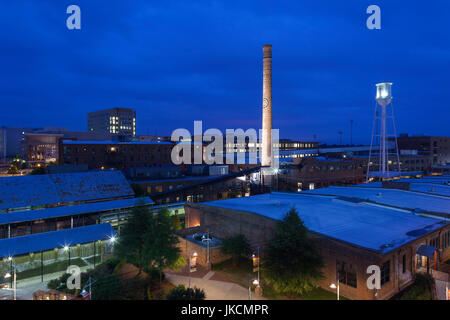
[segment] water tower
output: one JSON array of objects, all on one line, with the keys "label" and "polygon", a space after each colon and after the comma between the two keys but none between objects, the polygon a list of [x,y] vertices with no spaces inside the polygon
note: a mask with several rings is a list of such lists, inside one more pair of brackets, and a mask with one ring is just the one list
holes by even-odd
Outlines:
[{"label": "water tower", "polygon": [[[392,101],[392,83],[388,82],[375,84],[377,88],[375,110],[368,164],[367,175],[367,181],[370,175],[384,179],[400,175],[400,162],[398,150],[396,129],[395,124],[394,113]],[[370,172],[372,158],[379,158],[378,169],[379,170]],[[396,160],[396,164],[394,172],[390,172],[390,167],[394,162],[392,160],[394,156]],[[378,145],[374,144],[374,140]],[[394,138],[390,140],[389,138]]]}]

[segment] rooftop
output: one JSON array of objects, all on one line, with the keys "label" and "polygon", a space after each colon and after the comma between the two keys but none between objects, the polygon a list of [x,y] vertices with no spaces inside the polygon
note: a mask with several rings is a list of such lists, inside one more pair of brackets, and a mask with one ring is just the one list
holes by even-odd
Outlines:
[{"label": "rooftop", "polygon": [[0,214],[0,225],[2,224],[15,223],[42,219],[46,219],[76,215],[80,215],[88,213],[108,211],[112,210],[130,208],[142,204],[148,205],[154,203],[148,196],[143,198],[136,198],[107,201],[84,204],[43,209],[36,210],[18,211]]},{"label": "rooftop", "polygon": [[450,198],[446,196],[435,195],[431,194],[426,194],[419,192],[394,189],[384,188],[376,188],[351,186],[345,187],[331,186],[329,187],[302,191],[302,193],[335,196],[339,196],[352,197],[372,201],[372,202],[395,207],[413,210],[418,209],[428,212],[445,213],[450,215]]},{"label": "rooftop", "polygon": [[69,173],[7,177],[0,178],[0,210],[32,206],[56,204],[78,201],[97,200],[130,196],[134,196],[134,193],[123,174],[119,171],[95,171],[91,172]]},{"label": "rooftop", "polygon": [[201,206],[210,206],[250,212],[280,221],[290,208],[295,207],[307,227],[310,231],[360,247],[384,254],[420,237],[444,226],[446,222],[435,219],[417,216],[407,211],[365,202],[346,201],[346,198],[297,193],[273,193],[261,195],[202,203]]},{"label": "rooftop", "polygon": [[86,145],[88,144],[93,145],[173,145],[173,143],[172,142],[160,141],[131,141],[127,142],[111,141],[90,141],[70,140],[63,140],[63,144],[68,145],[77,145],[81,144]]},{"label": "rooftop", "polygon": [[[432,194],[436,195],[440,195],[450,197],[450,185],[439,184],[423,182],[415,182],[415,178],[412,182],[409,182],[410,190],[413,191]],[[382,182],[372,182],[370,183],[365,183],[357,185],[358,186],[368,188],[382,188]],[[398,179],[394,182],[399,181]],[[402,182],[407,182],[406,180]]]},{"label": "rooftop", "polygon": [[106,224],[98,224],[70,229],[29,235],[4,239],[0,239],[0,258],[20,255],[35,252],[50,250],[56,248],[61,248],[67,245],[72,246],[79,244],[87,243],[99,240],[106,240],[117,235],[110,224],[104,223]]}]

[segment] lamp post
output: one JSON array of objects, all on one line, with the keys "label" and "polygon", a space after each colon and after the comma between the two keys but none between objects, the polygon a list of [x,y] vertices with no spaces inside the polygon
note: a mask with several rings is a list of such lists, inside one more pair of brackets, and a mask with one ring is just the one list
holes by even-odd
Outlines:
[{"label": "lamp post", "polygon": [[207,263],[209,266],[210,262],[210,245],[211,237],[210,239],[209,229],[206,236],[204,234],[202,237],[202,242],[207,242]]},{"label": "lamp post", "polygon": [[260,286],[260,249],[258,245],[257,250],[257,255],[253,254],[252,257],[255,261],[256,258],[256,263],[254,263],[254,267],[256,264],[257,272],[257,278],[254,282],[255,286],[256,284],[255,293],[258,295],[262,296],[262,290]]},{"label": "lamp post", "polygon": [[[190,277],[191,269],[191,248],[189,248],[188,252],[188,288],[190,288],[191,284],[191,275]],[[192,257],[196,258],[198,256],[197,252],[194,251],[192,255]]]},{"label": "lamp post", "polygon": [[253,281],[250,280],[252,280],[250,276],[250,273],[248,273],[248,299],[250,300],[252,299],[251,294],[251,286],[252,284],[258,287],[259,285],[259,280],[257,279],[253,279]]},{"label": "lamp post", "polygon": [[63,248],[64,252],[68,252],[68,264],[70,267],[71,262],[70,249],[71,248],[67,245],[66,244]]},{"label": "lamp post", "polygon": [[337,289],[337,300],[340,300],[340,295],[339,288],[340,290],[339,285],[340,285],[339,280],[339,272],[337,272],[337,278],[335,282],[331,283],[330,288],[335,289]]},{"label": "lamp post", "polygon": [[[11,262],[11,272],[13,272],[13,278],[12,276],[13,284],[13,297],[15,301],[16,299],[16,295],[17,279],[16,264],[17,263],[13,262],[12,256],[7,259]],[[11,273],[9,272],[7,272],[4,277],[6,278],[10,278],[11,277]]]}]

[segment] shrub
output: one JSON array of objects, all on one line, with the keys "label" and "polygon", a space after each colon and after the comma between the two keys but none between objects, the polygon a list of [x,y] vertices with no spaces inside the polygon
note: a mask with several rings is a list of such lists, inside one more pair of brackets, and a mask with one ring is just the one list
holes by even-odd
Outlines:
[{"label": "shrub", "polygon": [[205,298],[205,294],[203,290],[195,287],[193,288],[188,288],[186,289],[184,285],[180,285],[170,291],[167,295],[167,300],[204,300]]}]

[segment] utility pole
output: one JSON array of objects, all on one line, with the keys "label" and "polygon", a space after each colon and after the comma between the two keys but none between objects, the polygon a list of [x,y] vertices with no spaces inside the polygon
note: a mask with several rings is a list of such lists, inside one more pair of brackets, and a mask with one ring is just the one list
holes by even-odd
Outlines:
[{"label": "utility pole", "polygon": [[342,145],[342,136],[343,132],[342,131],[338,131],[338,133],[340,137],[340,145]]}]

